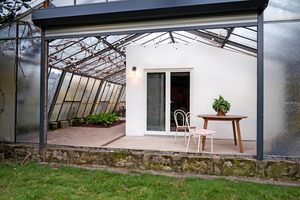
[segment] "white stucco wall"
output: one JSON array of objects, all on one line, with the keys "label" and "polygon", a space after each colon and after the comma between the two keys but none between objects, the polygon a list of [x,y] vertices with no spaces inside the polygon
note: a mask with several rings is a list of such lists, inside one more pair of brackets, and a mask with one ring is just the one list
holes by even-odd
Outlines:
[{"label": "white stucco wall", "polygon": [[[198,43],[192,43],[185,47],[184,44],[179,44],[177,52],[171,45],[159,45],[157,49],[150,45],[146,46],[146,49],[140,46],[128,46],[126,53],[127,57],[126,86],[126,135],[131,136],[143,136],[146,132],[146,95],[145,69],[178,68],[192,68],[191,77],[191,112],[198,114],[216,114],[212,107],[213,99],[219,97],[219,94],[231,103],[232,107],[228,114],[237,115],[245,115],[249,117],[240,121],[241,131],[243,140],[256,140],[256,121],[257,71],[257,58]],[[232,127],[231,122],[214,122],[210,121],[208,125],[208,129],[216,131],[214,138],[233,138]],[[132,65],[137,67],[137,76],[131,76]],[[172,135],[170,132],[166,134]]]}]

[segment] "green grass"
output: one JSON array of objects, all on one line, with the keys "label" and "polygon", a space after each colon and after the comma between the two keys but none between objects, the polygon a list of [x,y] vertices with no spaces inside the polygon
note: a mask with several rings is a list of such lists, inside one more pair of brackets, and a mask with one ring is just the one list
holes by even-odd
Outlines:
[{"label": "green grass", "polygon": [[97,199],[191,199],[291,199],[300,199],[300,188],[298,187],[267,185],[249,182],[236,182],[228,181],[224,179],[208,180],[197,178],[191,178],[181,179],[156,175],[147,174],[133,175],[127,175],[99,170],[90,171],[86,169],[70,167],[62,167],[55,169],[49,166],[43,166],[33,162],[23,166],[16,164],[4,165],[0,166],[0,199]]}]

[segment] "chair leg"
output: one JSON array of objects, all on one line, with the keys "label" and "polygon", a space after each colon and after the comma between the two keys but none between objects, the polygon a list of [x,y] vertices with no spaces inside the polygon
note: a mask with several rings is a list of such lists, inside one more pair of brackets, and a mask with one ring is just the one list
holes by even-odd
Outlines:
[{"label": "chair leg", "polygon": [[210,135],[211,137],[211,153],[213,153],[213,139],[212,135]]},{"label": "chair leg", "polygon": [[201,136],[199,134],[198,138],[199,136],[198,143],[198,153],[199,151],[201,140]]},{"label": "chair leg", "polygon": [[188,151],[189,144],[190,140],[190,133],[189,136],[187,146],[186,151]]},{"label": "chair leg", "polygon": [[184,139],[185,147],[186,145],[186,129],[183,130],[185,130]]},{"label": "chair leg", "polygon": [[174,145],[176,142],[176,140],[178,128],[176,128],[176,132],[174,141]]}]

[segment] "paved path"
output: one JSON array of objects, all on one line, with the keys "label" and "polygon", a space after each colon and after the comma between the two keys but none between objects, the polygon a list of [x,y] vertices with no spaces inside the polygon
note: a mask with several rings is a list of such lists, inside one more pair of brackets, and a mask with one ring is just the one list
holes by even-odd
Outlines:
[{"label": "paved path", "polygon": [[48,134],[48,144],[78,146],[99,147],[115,139],[125,135],[125,123],[109,128],[98,128],[76,127],[71,127],[64,129],[60,129],[53,131],[49,131]]}]

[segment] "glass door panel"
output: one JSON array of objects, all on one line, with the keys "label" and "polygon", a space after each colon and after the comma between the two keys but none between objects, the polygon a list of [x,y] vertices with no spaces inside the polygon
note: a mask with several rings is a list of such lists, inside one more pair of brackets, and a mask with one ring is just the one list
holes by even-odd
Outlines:
[{"label": "glass door panel", "polygon": [[170,126],[171,124],[170,130],[172,131],[176,131],[176,126],[174,118],[174,111],[178,109],[184,110],[185,112],[189,112],[190,104],[190,72],[171,72],[171,84],[170,89],[171,95],[170,93],[171,101],[171,109],[170,107],[171,114],[170,121],[171,119]]},{"label": "glass door panel", "polygon": [[166,74],[164,73],[148,73],[147,76],[147,131],[165,131],[165,125],[166,119],[165,121],[166,114],[165,116],[166,110],[166,98],[165,94],[166,84]]}]

